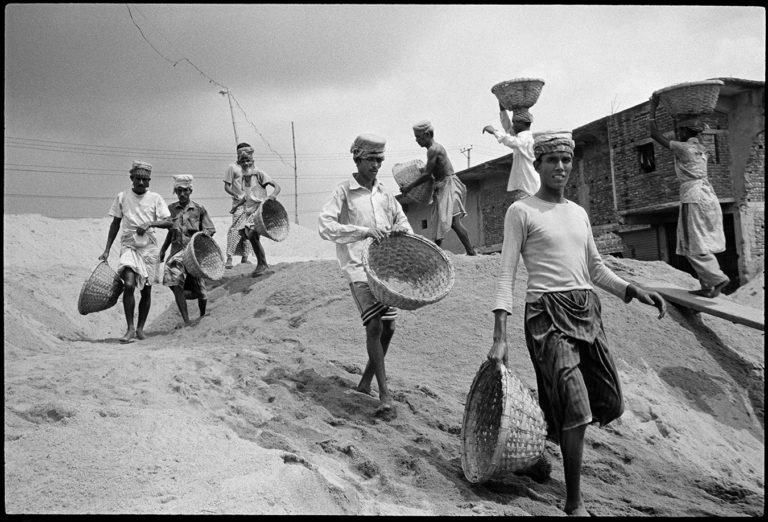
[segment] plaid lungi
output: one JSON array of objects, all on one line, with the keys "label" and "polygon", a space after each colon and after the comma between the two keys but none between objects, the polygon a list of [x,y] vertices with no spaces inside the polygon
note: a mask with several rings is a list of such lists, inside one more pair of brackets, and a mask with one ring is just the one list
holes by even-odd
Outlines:
[{"label": "plaid lungi", "polygon": [[604,425],[619,417],[623,412],[623,401],[617,370],[609,352],[601,318],[599,297],[592,290],[574,290],[570,291],[545,293],[537,300],[525,305],[525,326],[526,342],[536,375],[539,402],[548,425],[548,437],[557,441],[561,431],[594,422]]},{"label": "plaid lungi", "polygon": [[227,241],[226,256],[252,256],[254,253],[250,242],[241,235],[239,230],[248,217],[245,212],[245,204],[242,204],[234,210],[232,217],[232,225],[229,229],[227,235]]}]

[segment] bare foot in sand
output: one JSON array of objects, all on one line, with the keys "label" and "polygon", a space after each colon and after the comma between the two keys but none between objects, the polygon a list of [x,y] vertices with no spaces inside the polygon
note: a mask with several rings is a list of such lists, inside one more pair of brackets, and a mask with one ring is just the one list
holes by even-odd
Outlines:
[{"label": "bare foot in sand", "polygon": [[136,333],[136,338],[140,340],[144,340],[146,337],[145,332],[144,334],[143,328],[137,328]]},{"label": "bare foot in sand", "polygon": [[257,266],[253,272],[251,274],[252,277],[257,277],[262,274],[266,272],[269,267],[269,265],[265,264],[257,264]]},{"label": "bare foot in sand", "polygon": [[371,396],[374,396],[370,387],[371,386],[360,386],[359,384],[353,389],[357,392]]},{"label": "bare foot in sand", "polygon": [[591,515],[586,509],[582,501],[581,503],[574,507],[570,507],[566,504],[564,509],[565,513],[571,516],[575,516],[590,517]]},{"label": "bare foot in sand", "polygon": [[134,338],[136,337],[136,332],[134,329],[130,328],[131,329],[128,329],[123,337],[119,339],[119,343],[125,344],[134,342]]},{"label": "bare foot in sand", "polygon": [[382,403],[375,411],[374,414],[375,417],[380,418],[384,420],[391,420],[397,417],[397,411],[394,405],[391,401]]}]

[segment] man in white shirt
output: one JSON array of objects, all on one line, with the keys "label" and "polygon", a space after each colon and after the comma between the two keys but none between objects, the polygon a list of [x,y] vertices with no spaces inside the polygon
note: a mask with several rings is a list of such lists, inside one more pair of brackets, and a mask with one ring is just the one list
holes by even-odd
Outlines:
[{"label": "man in white shirt", "polygon": [[510,147],[513,151],[513,159],[507,186],[507,191],[512,193],[512,202],[536,193],[539,189],[540,183],[539,175],[533,165],[535,159],[533,149],[534,137],[530,129],[532,121],[532,115],[527,109],[514,110],[511,122],[507,111],[499,103],[500,121],[505,132],[499,132],[491,124],[483,128],[483,133],[487,132],[494,135],[498,142]]},{"label": "man in white shirt", "polygon": [[562,452],[567,496],[564,510],[571,515],[588,516],[581,494],[580,483],[584,436],[587,424],[595,422],[605,425],[623,414],[623,403],[618,374],[608,349],[600,313],[600,301],[593,289],[595,284],[629,303],[635,297],[641,302],[659,308],[659,319],[665,315],[665,304],[660,295],[624,281],[604,265],[595,245],[588,216],[582,207],[564,198],[564,191],[572,166],[574,144],[569,131],[542,133],[536,136],[534,165],[541,177],[541,187],[534,196],[515,201],[506,211],[500,273],[497,280],[493,310],[495,317],[492,349],[488,353],[489,359],[507,363],[506,319],[512,310],[512,297],[517,266],[521,255],[528,273],[525,313],[526,344],[536,373],[538,398],[548,426],[548,437],[558,441]]},{"label": "man in white shirt", "polygon": [[[127,325],[127,330],[120,343],[132,343],[135,338],[144,339],[145,335],[143,330],[151,305],[151,285],[154,279],[159,250],[156,238],[150,228],[172,228],[170,210],[161,195],[148,190],[152,167],[149,163],[134,160],[130,173],[133,189],[118,193],[108,213],[113,217],[108,234],[107,246],[99,258],[105,262],[122,223],[121,248],[117,271],[124,283],[123,302]],[[135,288],[140,291],[140,297],[138,320],[134,328]]]},{"label": "man in white shirt", "polygon": [[245,213],[246,207],[245,202],[248,191],[251,185],[251,179],[256,169],[253,160],[253,148],[247,143],[238,143],[237,148],[237,162],[227,166],[223,180],[225,192],[232,196],[232,205],[230,211],[232,215],[232,223],[227,233],[227,240],[225,268],[229,269],[233,268],[232,257],[237,255],[241,256],[241,263],[247,263],[249,254],[253,253],[251,244],[239,231],[247,217]]},{"label": "man in white shirt", "polygon": [[318,232],[323,239],[335,242],[338,261],[350,284],[350,290],[366,330],[366,346],[369,359],[356,390],[369,395],[373,375],[377,380],[381,405],[376,410],[375,415],[390,419],[397,414],[387,384],[384,360],[395,329],[396,309],[385,305],[375,299],[370,289],[362,262],[363,240],[369,237],[378,240],[392,234],[414,233],[400,204],[377,180],[377,174],[384,160],[385,139],[373,134],[361,134],[355,140],[350,150],[358,170],[348,179],[336,187],[329,200],[323,207],[318,220]]}]

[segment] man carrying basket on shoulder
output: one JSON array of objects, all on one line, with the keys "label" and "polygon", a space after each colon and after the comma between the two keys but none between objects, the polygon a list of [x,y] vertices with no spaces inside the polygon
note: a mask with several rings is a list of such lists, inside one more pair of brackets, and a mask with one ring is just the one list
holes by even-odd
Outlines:
[{"label": "man carrying basket on shoulder", "polygon": [[[106,248],[98,258],[103,261],[107,260],[112,245],[122,224],[121,247],[117,271],[124,283],[123,302],[127,325],[127,330],[124,336],[120,339],[120,343],[132,343],[135,338],[144,339],[145,335],[143,330],[151,305],[151,285],[155,277],[155,270],[158,253],[157,240],[149,228],[171,228],[170,213],[167,205],[160,194],[148,190],[152,167],[149,163],[134,160],[130,173],[132,189],[118,193],[109,211],[109,215],[113,217],[109,230]],[[135,289],[140,290],[140,300],[138,310],[138,320],[134,328]]]},{"label": "man carrying basket on shoulder", "polygon": [[506,320],[511,312],[515,275],[521,255],[528,273],[524,323],[527,348],[535,370],[539,403],[548,426],[548,437],[559,442],[562,453],[567,496],[564,509],[569,515],[588,516],[581,494],[580,483],[584,437],[587,425],[596,422],[605,425],[623,414],[623,400],[617,371],[608,348],[601,317],[601,304],[594,290],[595,284],[628,303],[633,299],[658,308],[660,319],[665,315],[665,304],[660,295],[624,281],[604,265],[595,245],[588,217],[583,208],[563,196],[572,166],[574,144],[569,131],[540,133],[534,141],[535,167],[541,178],[541,187],[533,196],[514,201],[506,211],[500,272],[497,279],[493,310],[495,317],[492,346],[487,359],[507,362]]},{"label": "man carrying basket on shoulder", "polygon": [[374,415],[389,418],[397,414],[387,384],[384,360],[395,330],[396,309],[387,306],[376,300],[370,289],[362,261],[364,241],[368,237],[378,240],[391,234],[414,233],[400,204],[377,180],[377,175],[384,159],[385,139],[374,134],[361,134],[355,140],[350,149],[358,169],[350,178],[338,185],[324,206],[318,219],[318,232],[322,238],[336,243],[337,258],[348,279],[353,299],[360,313],[363,325],[366,329],[366,343],[368,361],[360,382],[355,389],[360,392],[370,394],[372,378],[376,377],[379,390],[380,405]]},{"label": "man carrying basket on shoulder", "polygon": [[201,318],[206,314],[207,296],[204,278],[194,276],[188,273],[183,263],[184,252],[192,237],[196,232],[203,231],[209,236],[213,236],[215,232],[215,227],[205,207],[191,199],[193,177],[189,175],[175,175],[174,180],[174,192],[178,197],[178,201],[169,206],[173,226],[168,232],[164,243],[160,251],[159,260],[164,260],[166,250],[171,246],[171,251],[168,258],[163,275],[163,284],[171,288],[174,294],[175,300],[184,321],[184,326],[191,326],[185,296],[190,295],[197,299]]}]

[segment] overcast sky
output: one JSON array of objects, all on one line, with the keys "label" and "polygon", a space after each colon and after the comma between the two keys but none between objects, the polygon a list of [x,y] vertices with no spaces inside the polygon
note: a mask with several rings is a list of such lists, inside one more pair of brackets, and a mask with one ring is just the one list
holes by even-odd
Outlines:
[{"label": "overcast sky", "polygon": [[557,128],[572,129],[646,101],[654,90],[677,83],[723,76],[765,81],[765,12],[763,8],[695,6],[410,5],[9,4],[5,8],[5,212],[34,212],[57,217],[105,216],[113,195],[129,186],[128,170],[134,158],[154,164],[152,188],[172,202],[171,174],[188,172],[196,177],[194,198],[208,207],[213,216],[224,216],[229,208],[221,177],[234,156],[235,139],[228,101],[219,92],[225,85],[235,97],[234,117],[239,138],[256,148],[256,163],[284,187],[280,199],[294,217],[293,153],[290,122],[295,126],[300,224],[314,226],[316,214],[332,188],[355,170],[348,150],[357,133],[374,132],[387,138],[388,153],[380,177],[391,191],[398,193],[390,171],[395,162],[426,157],[412,136],[411,125],[422,118],[433,121],[436,140],[445,146],[457,171],[467,167],[467,157],[460,150],[471,145],[470,158],[472,166],[511,152],[480,129],[488,123],[498,126],[498,102],[489,90],[495,83],[518,77],[539,77],[547,82],[534,108],[534,129]]}]

